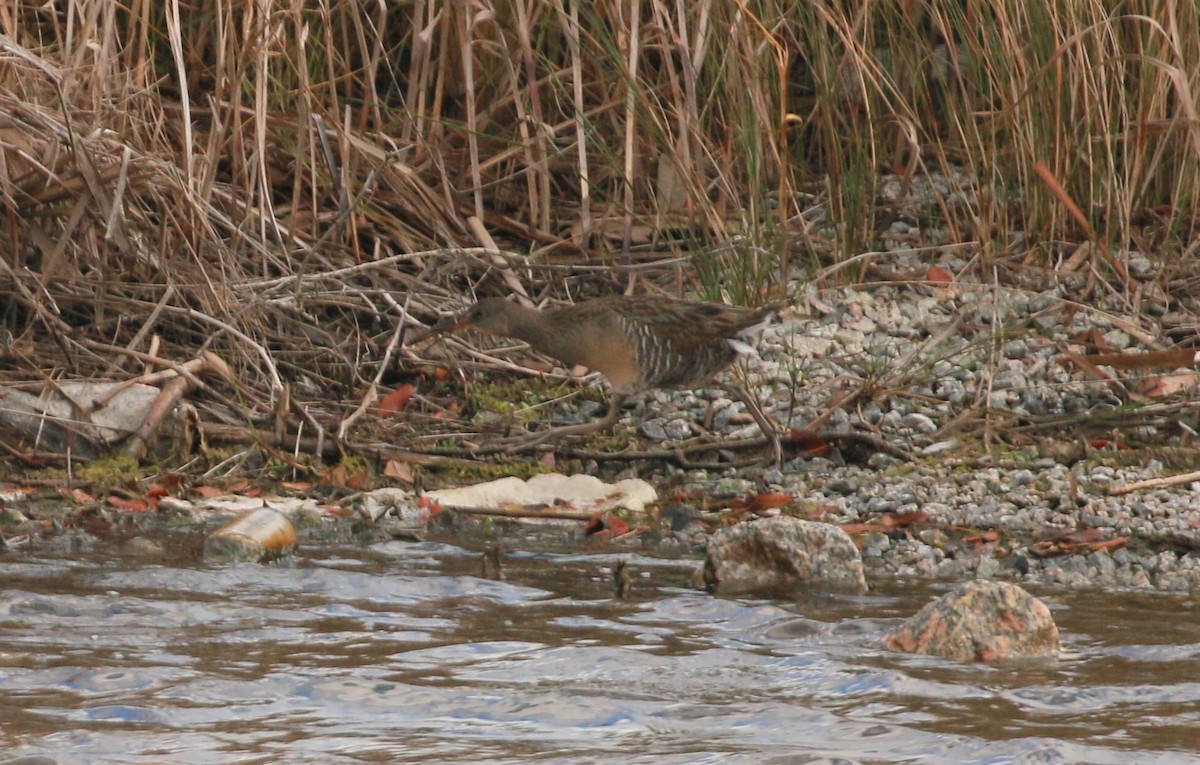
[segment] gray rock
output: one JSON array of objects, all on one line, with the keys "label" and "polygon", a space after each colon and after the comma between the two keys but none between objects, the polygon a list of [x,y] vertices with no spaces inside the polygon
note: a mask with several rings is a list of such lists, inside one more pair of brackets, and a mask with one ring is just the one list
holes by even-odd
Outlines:
[{"label": "gray rock", "polygon": [[694,435],[694,432],[689,421],[683,418],[676,418],[669,421],[664,427],[664,432],[669,440],[678,441],[686,440]]},{"label": "gray rock", "polygon": [[982,579],[990,579],[999,576],[1003,570],[1000,561],[993,557],[988,556],[980,559],[976,571],[977,576]]},{"label": "gray rock", "polygon": [[905,416],[902,420],[902,425],[917,432],[927,434],[935,432],[938,428],[935,422],[927,415],[918,413],[912,413]]},{"label": "gray rock", "polygon": [[933,443],[921,450],[921,453],[926,456],[935,456],[950,451],[956,446],[957,442],[953,440],[947,440]]},{"label": "gray rock", "polygon": [[862,558],[850,537],[837,526],[780,516],[753,522],[743,523],[715,532],[708,542],[703,577],[706,588],[716,592],[778,592],[804,587],[829,588],[863,592],[866,588]]},{"label": "gray rock", "polygon": [[1113,329],[1104,334],[1104,340],[1112,351],[1122,351],[1128,349],[1132,344],[1132,340],[1128,333],[1117,329]]},{"label": "gray rock", "polygon": [[1010,481],[1017,486],[1026,486],[1032,484],[1035,477],[1032,471],[1025,469],[1021,469],[1013,472],[1009,477]]},{"label": "gray rock", "polygon": [[1096,584],[1101,586],[1114,584],[1116,580],[1117,566],[1112,556],[1105,552],[1094,552],[1087,556],[1088,563]]},{"label": "gray rock", "polygon": [[1021,358],[1029,355],[1029,344],[1023,339],[1017,339],[1011,340],[1004,344],[1003,349],[1004,355],[1009,358]]},{"label": "gray rock", "polygon": [[847,477],[843,477],[834,480],[828,483],[824,486],[823,492],[828,496],[836,495],[849,496],[857,493],[861,485],[860,481],[854,478]]},{"label": "gray rock", "polygon": [[863,555],[869,555],[880,556],[882,553],[890,548],[892,543],[891,538],[886,534],[878,532],[869,533],[864,541]]},{"label": "gray rock", "polygon": [[638,428],[642,436],[652,441],[659,442],[667,440],[668,436],[664,426],[655,420],[644,421]]},{"label": "gray rock", "polygon": [[896,510],[899,505],[896,501],[886,497],[872,497],[867,503],[867,511],[872,514],[879,514]]},{"label": "gray rock", "polygon": [[949,378],[943,378],[934,383],[933,394],[937,397],[954,404],[962,404],[968,399],[968,392],[966,387],[961,381]]},{"label": "gray rock", "polygon": [[883,413],[877,403],[871,402],[862,407],[860,414],[863,421],[868,424],[874,425],[879,423],[883,417]]},{"label": "gray rock", "polygon": [[1156,270],[1154,263],[1142,253],[1130,253],[1127,262],[1127,269],[1130,274],[1136,278],[1143,279],[1147,279],[1153,276]]},{"label": "gray rock", "polygon": [[159,557],[165,554],[165,550],[162,545],[155,541],[141,536],[135,536],[126,541],[124,545],[125,551],[146,558],[154,558]]}]

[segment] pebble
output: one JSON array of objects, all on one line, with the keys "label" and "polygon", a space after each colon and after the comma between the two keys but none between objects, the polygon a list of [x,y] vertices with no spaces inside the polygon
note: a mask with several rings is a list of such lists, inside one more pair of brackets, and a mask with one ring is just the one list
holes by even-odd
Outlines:
[{"label": "pebble", "polygon": [[651,441],[660,442],[667,440],[668,436],[665,427],[656,420],[649,420],[641,423],[639,429],[641,435]]},{"label": "pebble", "polygon": [[1034,482],[1034,475],[1032,471],[1025,469],[1021,469],[1012,472],[1009,476],[1009,480],[1016,486],[1026,486]]},{"label": "pebble", "polygon": [[1127,269],[1130,274],[1136,278],[1143,279],[1147,279],[1153,276],[1157,269],[1151,260],[1141,253],[1130,253],[1127,262]]},{"label": "pebble", "polygon": [[681,441],[692,437],[694,432],[688,420],[680,418],[676,418],[668,422],[664,427],[664,431],[667,439],[674,441]]},{"label": "pebble", "polygon": [[928,434],[936,431],[938,427],[934,421],[929,416],[919,413],[911,413],[903,416],[902,423],[903,426],[914,430],[919,433],[923,433]]}]

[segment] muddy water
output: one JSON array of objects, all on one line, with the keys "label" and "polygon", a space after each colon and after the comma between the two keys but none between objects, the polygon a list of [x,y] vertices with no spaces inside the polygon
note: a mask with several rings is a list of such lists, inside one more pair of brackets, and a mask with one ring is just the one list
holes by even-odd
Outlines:
[{"label": "muddy water", "polygon": [[690,570],[676,562],[632,558],[635,590],[627,601],[611,600],[610,556],[509,555],[505,582],[480,579],[478,554],[453,547],[397,542],[301,557],[284,567],[211,567],[183,559],[162,566],[104,551],[59,558],[0,556],[0,762],[45,763],[995,763],[1200,763],[1200,615],[1187,597],[1042,591],[1063,631],[1064,653],[1059,661],[997,668],[966,666],[882,652],[875,645],[883,628],[917,609],[939,590],[921,585],[895,586],[861,597],[805,597],[787,601],[714,598],[689,589]]}]

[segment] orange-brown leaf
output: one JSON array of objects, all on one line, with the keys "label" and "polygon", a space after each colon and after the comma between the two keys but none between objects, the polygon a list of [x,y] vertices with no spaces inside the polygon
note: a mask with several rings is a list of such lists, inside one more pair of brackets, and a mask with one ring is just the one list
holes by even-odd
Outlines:
[{"label": "orange-brown leaf", "polygon": [[135,500],[114,496],[110,496],[105,499],[108,505],[118,509],[136,512],[144,512],[149,509],[149,505],[144,500]]},{"label": "orange-brown leaf", "polygon": [[414,385],[405,383],[386,395],[380,400],[378,408],[381,412],[390,414],[400,412],[406,407],[416,390]]},{"label": "orange-brown leaf", "polygon": [[629,526],[624,520],[617,516],[611,514],[606,517],[606,528],[615,536],[621,536],[627,534],[630,530]]},{"label": "orange-brown leaf", "polygon": [[930,518],[929,514],[919,511],[914,511],[902,514],[886,513],[881,517],[879,523],[886,530],[893,530],[909,526],[926,521]]},{"label": "orange-brown leaf", "polygon": [[790,433],[788,441],[789,445],[794,447],[800,452],[814,456],[822,456],[830,450],[829,443],[818,434],[812,431],[793,428]]},{"label": "orange-brown leaf", "polygon": [[999,533],[994,530],[989,530],[983,532],[965,535],[962,539],[963,543],[975,547],[981,547],[985,545],[994,543],[999,540]]},{"label": "orange-brown leaf", "polygon": [[952,273],[945,269],[937,266],[930,266],[926,275],[926,281],[935,284],[949,284],[953,282],[954,278]]},{"label": "orange-brown leaf", "polygon": [[753,510],[762,510],[783,507],[790,505],[794,500],[793,495],[782,493],[752,493],[748,495],[746,502],[746,507]]},{"label": "orange-brown leaf", "polygon": [[440,505],[437,501],[426,496],[421,496],[417,501],[418,508],[427,510],[431,516],[436,517],[443,511]]},{"label": "orange-brown leaf", "polygon": [[69,495],[73,501],[80,503],[87,503],[94,502],[95,498],[87,492],[77,488],[70,491]]},{"label": "orange-brown leaf", "polygon": [[607,510],[603,510],[594,514],[585,526],[584,530],[585,536],[592,536],[603,533],[608,537],[625,535],[630,531],[627,523]]},{"label": "orange-brown leaf", "polygon": [[159,500],[164,497],[170,496],[169,492],[161,484],[153,483],[148,488],[145,496],[148,504],[151,509],[158,510]]}]

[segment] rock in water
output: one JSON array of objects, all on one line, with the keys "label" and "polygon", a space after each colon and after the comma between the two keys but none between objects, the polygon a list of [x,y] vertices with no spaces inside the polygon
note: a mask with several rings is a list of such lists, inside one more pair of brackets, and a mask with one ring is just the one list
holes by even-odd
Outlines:
[{"label": "rock in water", "polygon": [[861,556],[849,536],[837,526],[792,518],[786,515],[745,523],[717,531],[709,540],[703,572],[703,584],[709,591],[726,593],[760,591],[777,592],[801,587],[824,588],[861,592],[866,589]]},{"label": "rock in water", "polygon": [[1004,582],[977,580],[962,584],[927,605],[883,637],[887,650],[937,656],[963,662],[995,662],[1016,658],[1053,657],[1059,649],[1059,633],[1048,608],[1043,602],[1016,585]]},{"label": "rock in water", "polygon": [[296,532],[290,520],[280,512],[267,507],[262,507],[239,516],[211,534],[204,542],[204,559],[210,563],[224,563],[237,561],[266,563],[290,553],[296,546]]}]

